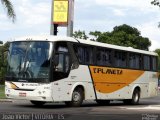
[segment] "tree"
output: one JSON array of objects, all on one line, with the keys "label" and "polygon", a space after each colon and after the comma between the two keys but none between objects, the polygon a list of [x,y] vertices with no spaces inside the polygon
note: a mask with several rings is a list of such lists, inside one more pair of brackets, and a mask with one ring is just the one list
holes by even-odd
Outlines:
[{"label": "tree", "polygon": [[16,16],[15,12],[14,11],[12,3],[11,4],[10,0],[1,0],[2,5],[3,5],[7,12],[7,16],[13,21],[11,22],[15,22]]},{"label": "tree", "polygon": [[2,81],[3,75],[3,46],[0,46],[0,81]]},{"label": "tree", "polygon": [[[151,3],[152,5],[160,7],[160,3],[159,0],[153,0]],[[160,28],[160,21],[158,27]]]},{"label": "tree", "polygon": [[96,38],[91,40],[95,41],[96,41],[96,40],[101,34],[101,32],[100,31],[97,31],[93,32],[88,33]]},{"label": "tree", "polygon": [[0,84],[4,84],[4,79],[6,72],[7,58],[7,53],[9,46],[9,42],[7,42],[2,46],[0,46]]},{"label": "tree", "polygon": [[152,3],[150,4],[160,7],[160,3],[159,0],[154,0],[150,2]]},{"label": "tree", "polygon": [[149,48],[151,45],[151,43],[149,39],[141,36],[141,34],[139,30],[138,29],[125,24],[122,25],[114,27],[112,32],[101,32],[97,31],[93,32],[90,32],[90,36],[91,35],[95,36],[96,40],[96,41],[110,44],[118,45],[123,46],[137,48],[135,49],[149,50]]},{"label": "tree", "polygon": [[75,31],[73,34],[73,37],[76,38],[83,39],[87,40],[88,38],[88,37],[85,32],[86,31],[82,31],[78,30],[79,31]]},{"label": "tree", "polygon": [[116,26],[114,27],[112,33],[115,33],[123,31],[124,32],[127,34],[133,34],[137,36],[139,36],[141,34],[139,30],[138,32],[138,29],[125,24],[118,26]]}]

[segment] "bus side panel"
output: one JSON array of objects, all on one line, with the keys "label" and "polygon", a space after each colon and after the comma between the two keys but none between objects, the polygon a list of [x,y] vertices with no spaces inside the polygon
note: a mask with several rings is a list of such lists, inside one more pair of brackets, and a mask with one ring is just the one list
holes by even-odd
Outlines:
[{"label": "bus side panel", "polygon": [[158,95],[158,79],[157,72],[148,72],[149,78],[149,97],[153,97]]},{"label": "bus side panel", "polygon": [[137,70],[131,70],[127,69],[115,68],[99,67],[91,66],[90,68],[92,76],[95,86],[95,88],[98,100],[99,99],[131,99],[132,97],[133,92],[136,87],[139,87],[140,89],[141,94],[141,98],[156,96],[157,89],[157,80],[159,80],[155,77],[156,78],[151,77],[156,75],[156,72],[143,71]]},{"label": "bus side panel", "polygon": [[[146,84],[142,87],[141,88],[141,98],[146,98],[153,97],[157,96],[158,92],[158,81],[157,72],[146,71],[140,80],[137,81],[137,83],[138,83],[142,86],[144,84]],[[147,87],[147,93],[145,90]]]},{"label": "bus side panel", "polygon": [[91,100],[95,99],[95,94],[93,84],[90,73],[88,66],[84,65],[80,65],[78,69],[71,70],[70,74],[69,74],[68,78],[63,79],[56,81],[52,83],[52,97],[54,101],[71,101],[72,95],[72,94],[74,90],[77,86],[82,86],[84,89],[85,96],[85,100]]},{"label": "bus side panel", "polygon": [[[80,65],[78,69],[71,70],[69,77],[52,83],[52,97],[54,101],[70,101],[72,97],[72,94],[75,88],[80,85],[84,87],[85,96],[85,100],[93,100],[97,98],[98,99],[111,99],[109,100],[116,99],[131,99],[132,97],[133,92],[136,87],[140,87],[141,98],[143,98],[152,97],[157,95],[157,87],[158,81],[157,77],[155,77],[157,73],[155,72],[144,71],[136,70],[129,70],[123,69],[109,68],[109,70],[118,70],[118,72],[112,71],[114,73],[110,74],[105,74],[100,68],[102,68],[105,70],[103,67],[94,67],[89,70],[88,66],[84,65]],[[131,80],[129,79],[133,79],[132,82],[127,82]],[[92,75],[96,73],[96,76]],[[98,68],[97,70],[93,68]],[[98,80],[96,82],[95,78],[96,79]],[[122,74],[121,72],[122,69]],[[94,86],[93,84],[94,81]]]},{"label": "bus side panel", "polygon": [[139,87],[141,90],[141,98],[145,98],[150,97],[148,91],[149,87],[147,86],[150,86],[146,83],[138,84],[140,83],[133,83],[121,89],[111,93],[106,93],[106,94],[104,93],[96,92],[97,94],[97,98],[100,99],[116,100],[127,99],[131,99],[132,97],[133,92],[136,87]]}]

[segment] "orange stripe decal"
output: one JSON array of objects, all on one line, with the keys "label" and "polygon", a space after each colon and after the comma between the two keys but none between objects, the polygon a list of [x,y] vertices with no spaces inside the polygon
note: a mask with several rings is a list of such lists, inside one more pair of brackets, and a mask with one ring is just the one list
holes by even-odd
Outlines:
[{"label": "orange stripe decal", "polygon": [[94,83],[94,84],[96,91],[100,92],[101,93],[111,93],[120,89],[126,86],[127,86],[139,78],[144,72],[144,71],[137,70],[133,70],[117,68],[101,67],[93,66],[91,66],[89,67],[91,72]]},{"label": "orange stripe decal", "polygon": [[17,89],[18,88],[14,83],[10,82],[11,88],[13,89]]}]

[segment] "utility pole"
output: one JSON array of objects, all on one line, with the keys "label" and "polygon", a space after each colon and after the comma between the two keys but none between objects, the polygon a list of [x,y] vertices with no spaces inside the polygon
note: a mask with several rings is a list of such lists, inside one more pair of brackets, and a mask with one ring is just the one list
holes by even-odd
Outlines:
[{"label": "utility pole", "polygon": [[67,32],[67,36],[71,37],[73,34],[73,26],[74,12],[74,0],[69,0],[69,10],[68,21]]},{"label": "utility pole", "polygon": [[51,24],[50,22],[51,26],[50,31],[50,35],[54,35],[54,30],[53,17],[53,11],[54,7],[53,3],[54,5],[54,0],[52,0],[51,5]]},{"label": "utility pole", "polygon": [[57,36],[58,30],[58,24],[54,24],[54,35]]},{"label": "utility pole", "polygon": [[51,10],[51,22],[50,35],[53,35],[57,36],[58,30],[58,24],[55,24],[53,19],[54,13],[53,14],[54,10],[54,0],[52,0],[52,1],[51,5],[52,3]]}]

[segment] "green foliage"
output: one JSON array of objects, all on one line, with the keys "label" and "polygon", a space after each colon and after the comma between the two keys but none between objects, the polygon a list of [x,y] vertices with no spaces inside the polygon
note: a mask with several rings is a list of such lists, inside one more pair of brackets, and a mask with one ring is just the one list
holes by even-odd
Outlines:
[{"label": "green foliage", "polygon": [[160,3],[159,0],[154,0],[150,2],[152,3],[150,4],[160,7]]},{"label": "green foliage", "polygon": [[[160,7],[160,3],[159,0],[152,0],[151,3],[152,5]],[[160,28],[160,23],[159,21],[158,27]]]},{"label": "green foliage", "polygon": [[86,31],[82,31],[78,30],[79,31],[75,31],[73,34],[73,37],[76,38],[83,39],[87,40],[88,38],[85,32]]},{"label": "green foliage", "polygon": [[[101,32],[99,31],[91,32],[88,34],[95,37],[90,40],[92,40],[105,43],[117,45],[121,46],[132,47],[138,49],[145,50],[149,50],[149,48],[151,45],[151,43],[149,39],[141,36],[141,34],[139,30],[138,29],[125,24],[119,26],[117,26],[113,28],[113,31],[109,32]],[[89,37],[84,33],[86,32],[82,31],[78,30],[80,31],[75,31],[73,35],[75,38],[86,39]]]},{"label": "green foliage", "polygon": [[96,41],[101,34],[101,32],[100,31],[96,31],[94,32],[93,32],[88,33],[96,38],[97,39],[93,39],[91,40]]},{"label": "green foliage", "polygon": [[156,49],[155,51],[158,55],[160,58],[160,49]]},{"label": "green foliage", "polygon": [[7,12],[8,17],[13,21],[11,22],[15,22],[16,16],[15,11],[14,11],[12,3],[11,4],[10,0],[1,0],[2,5],[3,5]]},{"label": "green foliage", "polygon": [[5,95],[5,86],[4,85],[0,85],[0,99],[5,99],[6,98]]},{"label": "green foliage", "polygon": [[122,31],[126,33],[127,34],[133,34],[137,36],[141,35],[140,34],[140,30],[139,32],[138,29],[125,24],[122,25],[118,26],[117,26],[113,28],[113,32],[111,33],[117,33]]},{"label": "green foliage", "polygon": [[112,32],[99,32],[101,31],[90,32],[90,35],[93,35],[96,39],[96,41],[110,44],[118,45],[123,46],[137,48],[135,49],[149,50],[149,48],[151,45],[151,43],[149,39],[141,36],[140,30],[139,32],[138,29],[135,28],[125,24],[123,25],[122,25],[114,27]]},{"label": "green foliage", "polygon": [[2,46],[0,46],[0,82],[1,84],[4,83],[4,79],[6,72],[7,58],[7,53],[9,45],[8,41],[7,43],[6,43]]}]

